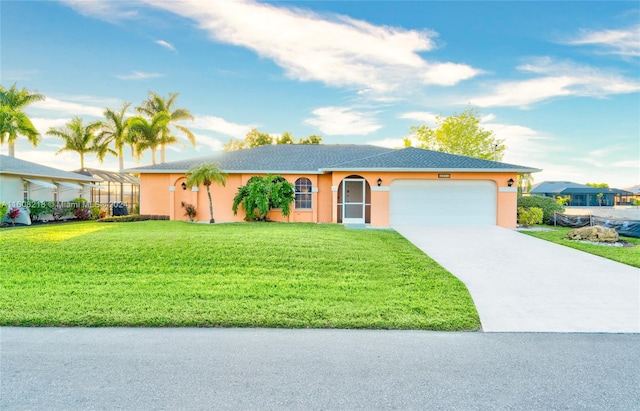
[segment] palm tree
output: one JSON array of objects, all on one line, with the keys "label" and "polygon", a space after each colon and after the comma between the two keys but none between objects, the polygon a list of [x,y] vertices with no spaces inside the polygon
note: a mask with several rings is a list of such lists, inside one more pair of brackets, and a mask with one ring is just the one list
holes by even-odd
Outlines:
[{"label": "palm tree", "polygon": [[[102,129],[98,137],[99,137],[100,147],[106,144],[106,148],[98,152],[98,156],[102,159],[106,153],[114,153],[117,155],[119,163],[119,170],[124,169],[124,159],[123,150],[126,143],[127,145],[128,127],[128,123],[124,116],[131,103],[124,103],[120,111],[115,111],[107,107],[104,113],[105,121],[102,122]],[[115,151],[108,150],[108,145],[113,142],[114,144]]]},{"label": "palm tree", "polygon": [[210,214],[210,223],[215,223],[213,215],[213,205],[210,191],[210,187],[213,182],[219,183],[224,187],[226,183],[227,173],[220,170],[216,164],[212,163],[203,163],[190,168],[186,173],[187,177],[186,185],[189,187],[204,185],[206,188],[209,202]]},{"label": "palm tree", "polygon": [[518,193],[518,197],[520,197],[526,192],[530,192],[532,187],[533,181],[533,177],[530,172],[525,174],[519,174],[518,177],[518,184],[517,189]]},{"label": "palm tree", "polygon": [[164,129],[160,144],[161,152],[161,163],[165,162],[166,145],[173,144],[179,142],[172,134],[171,125],[182,132],[191,144],[195,147],[196,142],[195,135],[186,127],[175,123],[182,120],[193,120],[194,118],[188,109],[180,108],[174,108],[175,102],[179,94],[177,93],[170,93],[167,99],[150,90],[148,99],[143,102],[143,104],[135,109],[142,114],[146,115],[150,118],[159,113],[164,112],[170,116],[170,120]]},{"label": "palm tree", "polygon": [[0,145],[4,144],[5,138],[8,143],[9,147],[8,155],[15,158],[15,141],[19,135],[25,136],[34,147],[40,142],[40,134],[36,129],[27,115],[23,112],[23,108],[34,102],[41,101],[45,99],[44,95],[30,91],[24,88],[21,90],[17,90],[15,82],[8,90],[0,85]]},{"label": "palm tree", "polygon": [[177,138],[173,136],[167,137],[163,134],[170,120],[170,116],[165,112],[161,112],[154,115],[150,121],[141,116],[136,116],[131,118],[127,121],[128,127],[127,140],[133,146],[137,158],[139,159],[145,150],[150,149],[152,154],[152,164],[156,165],[156,151],[163,141],[177,142]]},{"label": "palm tree", "polygon": [[101,126],[101,122],[97,120],[86,125],[83,124],[83,119],[79,117],[75,117],[63,127],[50,128],[47,134],[63,139],[65,142],[65,146],[56,152],[56,155],[66,151],[72,151],[77,152],[80,156],[80,168],[84,169],[84,157],[86,153],[95,152],[99,151],[96,145],[96,133]]}]

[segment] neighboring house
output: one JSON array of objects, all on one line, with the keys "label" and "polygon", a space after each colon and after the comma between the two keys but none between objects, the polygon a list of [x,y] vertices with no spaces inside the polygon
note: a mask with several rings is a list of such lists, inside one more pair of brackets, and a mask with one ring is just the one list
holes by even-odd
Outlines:
[{"label": "neighboring house", "polygon": [[96,178],[65,171],[0,154],[0,201],[16,206],[25,200],[44,201],[70,201],[75,198],[82,197],[90,200],[90,194]]},{"label": "neighboring house", "polygon": [[555,198],[569,196],[569,201],[565,205],[573,207],[594,207],[624,205],[631,205],[633,193],[628,191],[609,188],[597,188],[572,182],[554,181],[543,182],[533,187],[529,194]]},{"label": "neighboring house", "polygon": [[631,192],[633,197],[637,199],[640,199],[640,185],[636,185],[625,189],[625,191],[627,191]]},{"label": "neighboring house", "polygon": [[367,224],[377,227],[405,225],[497,225],[507,227],[516,227],[517,190],[515,183],[518,174],[537,172],[538,169],[442,153],[416,148],[392,149],[366,145],[268,145],[187,160],[133,168],[124,172],[139,173],[141,186],[141,214],[167,215],[172,219],[185,219],[181,201],[195,205],[198,212],[197,220],[209,221],[208,200],[204,187],[187,190],[185,173],[190,167],[205,162],[214,162],[229,175],[225,187],[215,184],[211,186],[215,220],[219,222],[242,221],[245,214],[241,209],[236,217],[231,211],[233,199],[239,187],[246,184],[253,175],[279,174],[296,186],[295,203],[289,218],[283,217],[279,210],[272,210],[268,217],[275,221]]}]

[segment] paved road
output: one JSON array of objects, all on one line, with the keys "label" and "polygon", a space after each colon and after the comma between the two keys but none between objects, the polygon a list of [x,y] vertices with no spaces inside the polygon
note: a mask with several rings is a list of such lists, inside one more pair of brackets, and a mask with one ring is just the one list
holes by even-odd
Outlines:
[{"label": "paved road", "polygon": [[0,328],[0,410],[83,410],[226,409],[241,410],[264,409],[457,409],[467,410],[488,409],[598,409],[629,410],[640,409],[640,334],[542,334],[458,333],[393,331],[232,329]]},{"label": "paved road", "polygon": [[477,307],[484,332],[640,332],[640,269],[539,239],[509,229],[486,227],[394,227],[406,238],[445,268],[465,283]]}]

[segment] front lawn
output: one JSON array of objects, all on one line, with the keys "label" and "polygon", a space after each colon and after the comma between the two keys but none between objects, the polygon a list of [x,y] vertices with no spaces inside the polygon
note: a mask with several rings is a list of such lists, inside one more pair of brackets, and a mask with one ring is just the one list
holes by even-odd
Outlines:
[{"label": "front lawn", "polygon": [[606,258],[636,267],[640,268],[640,239],[638,238],[620,236],[620,239],[635,245],[634,247],[614,247],[590,244],[568,239],[566,234],[573,228],[563,227],[549,227],[553,231],[523,231],[523,233],[539,238],[559,244]]},{"label": "front lawn", "polygon": [[479,317],[469,294],[462,283],[394,231],[378,230],[349,230],[337,225],[250,223],[208,225],[173,221],[147,221],[131,223],[102,223],[92,222],[9,229],[0,231],[0,325],[39,326],[154,326],[372,328],[448,330],[475,330],[479,328]]}]

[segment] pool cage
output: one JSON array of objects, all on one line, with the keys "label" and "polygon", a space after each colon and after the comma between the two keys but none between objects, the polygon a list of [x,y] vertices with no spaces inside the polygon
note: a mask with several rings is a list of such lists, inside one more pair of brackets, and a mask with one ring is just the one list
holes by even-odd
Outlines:
[{"label": "pool cage", "polygon": [[84,168],[73,172],[93,177],[97,179],[91,185],[90,201],[95,204],[100,204],[106,215],[122,215],[123,210],[127,210],[124,214],[131,214],[138,208],[140,200],[140,184],[139,179],[130,175],[125,173],[108,171],[90,168]]}]

